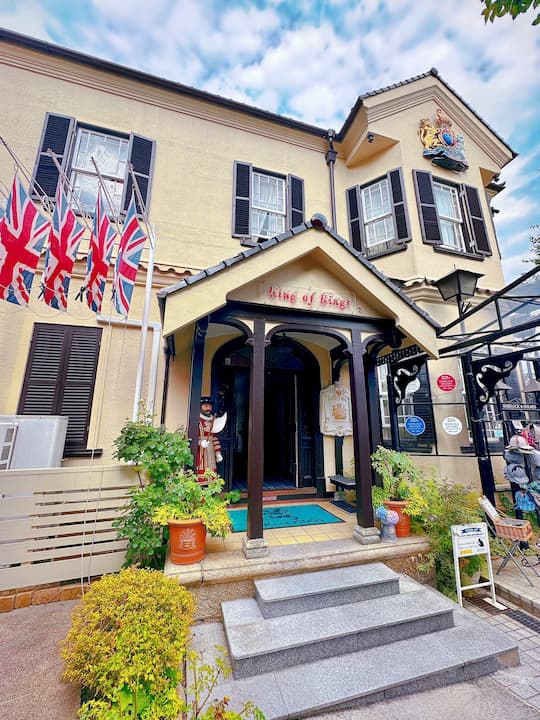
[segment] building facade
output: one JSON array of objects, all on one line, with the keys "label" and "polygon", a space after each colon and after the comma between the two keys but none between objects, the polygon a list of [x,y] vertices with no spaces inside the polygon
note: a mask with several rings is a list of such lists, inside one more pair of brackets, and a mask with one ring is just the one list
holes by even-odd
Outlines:
[{"label": "building facade", "polygon": [[[0,414],[67,415],[69,419],[62,468],[114,469],[113,440],[140,400],[171,429],[183,425],[195,436],[201,395],[212,395],[219,414],[227,411],[228,421],[220,437],[224,460],[218,469],[229,487],[247,489],[249,500],[247,555],[250,542],[262,545],[262,493],[280,488],[320,498],[334,491],[332,476],[349,474],[357,481],[359,541],[375,541],[370,496],[372,480],[369,455],[379,443],[394,444],[415,454],[425,470],[480,486],[460,367],[455,358],[439,359],[438,329],[456,319],[456,304],[444,304],[434,282],[457,267],[481,276],[474,304],[504,286],[500,253],[492,219],[491,199],[502,189],[497,176],[515,153],[434,70],[359,98],[339,131],[315,127],[2,30],[0,36],[3,96],[11,99],[3,108],[2,136],[8,147],[0,155],[0,186],[9,188],[17,160],[38,206],[43,194],[53,200],[60,176],[68,178],[80,210],[93,215],[100,169],[121,222],[132,193],[131,167],[138,183],[156,241],[143,369],[140,350],[150,258],[144,251],[128,321],[112,312],[109,287],[99,315],[74,299],[85,275],[89,233],[85,233],[71,282],[67,312],[54,311],[38,299],[39,267],[28,308],[4,302],[0,306],[1,362]],[[429,358],[397,392],[389,376],[419,358]],[[500,439],[494,423],[492,441]]]}]

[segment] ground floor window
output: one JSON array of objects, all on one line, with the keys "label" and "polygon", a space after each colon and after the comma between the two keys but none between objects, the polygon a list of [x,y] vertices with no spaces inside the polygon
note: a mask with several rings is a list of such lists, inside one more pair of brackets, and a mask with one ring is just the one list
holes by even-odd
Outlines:
[{"label": "ground floor window", "polygon": [[87,449],[88,429],[90,419],[102,328],[73,326],[42,323],[35,323],[18,410],[18,414],[44,415],[63,415],[69,417],[64,455],[75,455]]}]

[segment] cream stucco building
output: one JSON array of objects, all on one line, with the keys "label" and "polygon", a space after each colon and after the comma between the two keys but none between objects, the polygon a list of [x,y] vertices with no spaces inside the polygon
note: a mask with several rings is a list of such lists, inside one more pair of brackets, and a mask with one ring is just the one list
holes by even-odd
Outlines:
[{"label": "cream stucco building", "polygon": [[[247,544],[262,540],[262,495],[271,488],[320,497],[333,492],[332,475],[353,475],[359,494],[359,541],[372,539],[370,452],[382,442],[410,450],[427,470],[481,486],[468,422],[461,371],[456,358],[441,357],[437,330],[457,318],[456,304],[443,302],[434,282],[457,267],[481,275],[473,302],[478,303],[503,286],[501,257],[492,220],[491,199],[502,189],[497,176],[515,153],[434,70],[358,98],[341,130],[319,128],[2,30],[0,56],[3,97],[2,136],[32,181],[53,199],[59,174],[47,151],[51,150],[90,215],[98,187],[89,155],[93,153],[111,187],[118,212],[125,210],[132,191],[127,166],[131,162],[145,200],[156,243],[144,371],[139,353],[149,255],[144,252],[128,322],[112,312],[109,288],[100,316],[74,299],[85,273],[89,231],[85,235],[72,280],[67,313],[51,310],[38,298],[39,268],[28,307],[0,304],[1,363],[0,414],[68,415],[70,420],[62,465],[66,472],[117,473],[112,441],[140,398],[168,427],[186,426],[194,436],[201,394],[213,396],[218,412],[228,412],[228,423],[221,437],[224,459],[219,469],[229,487],[246,488],[251,502]],[[397,407],[386,378],[405,361],[428,357],[428,363],[417,368]],[[14,171],[13,153],[0,152],[0,187],[9,187]],[[330,423],[325,413],[335,400],[346,400]],[[495,445],[500,438],[493,425],[490,438]]]}]

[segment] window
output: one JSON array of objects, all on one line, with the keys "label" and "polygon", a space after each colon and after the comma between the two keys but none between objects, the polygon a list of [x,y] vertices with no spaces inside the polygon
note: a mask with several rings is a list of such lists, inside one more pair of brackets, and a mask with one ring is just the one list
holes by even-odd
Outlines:
[{"label": "window", "polygon": [[112,136],[90,130],[79,128],[77,132],[72,162],[70,179],[78,205],[74,203],[75,208],[79,207],[86,212],[94,212],[98,189],[98,177],[92,159],[94,159],[104,180],[113,203],[116,214],[120,211],[127,165],[128,147],[129,143],[127,139]]},{"label": "window", "polygon": [[286,219],[285,184],[285,179],[271,176],[256,172],[252,172],[252,208],[251,215],[253,236],[269,238],[284,232]]},{"label": "window", "polygon": [[[39,152],[33,177],[41,192],[54,199],[60,174],[48,151],[52,150],[58,163],[73,185],[77,198],[83,211],[93,212],[97,197],[98,182],[96,170],[92,160],[93,156],[111,194],[115,210],[126,212],[133,190],[133,182],[127,167],[131,164],[144,202],[148,207],[155,150],[154,141],[136,134],[122,134],[81,124],[71,117],[47,113]],[[139,212],[140,203],[136,197]]]},{"label": "window", "polygon": [[68,424],[64,455],[77,455],[86,451],[86,447],[97,365],[102,332],[101,328],[35,323],[18,411],[19,414],[45,415],[68,415]]},{"label": "window", "polygon": [[447,252],[456,252],[481,257],[491,254],[487,230],[482,211],[479,192],[475,187],[464,185],[457,185],[434,179],[429,171],[413,171],[422,232],[424,242],[435,246]]},{"label": "window", "polygon": [[279,175],[254,168],[250,163],[234,162],[233,214],[232,234],[249,244],[253,241],[271,238],[304,222],[304,184],[302,179],[293,175]]},{"label": "window", "polygon": [[389,189],[387,179],[384,179],[366,188],[362,189],[362,199],[364,222],[366,237],[366,244],[369,249],[383,243],[388,243],[394,241],[395,235]]},{"label": "window", "polygon": [[441,233],[441,245],[460,252],[464,250],[462,226],[462,219],[457,191],[455,187],[448,186],[440,183],[433,182],[435,202],[438,214]]},{"label": "window", "polygon": [[385,177],[363,186],[356,186],[347,190],[347,201],[351,243],[355,248],[369,257],[403,249],[404,243],[410,240],[408,219],[405,205],[401,169],[390,171]]}]

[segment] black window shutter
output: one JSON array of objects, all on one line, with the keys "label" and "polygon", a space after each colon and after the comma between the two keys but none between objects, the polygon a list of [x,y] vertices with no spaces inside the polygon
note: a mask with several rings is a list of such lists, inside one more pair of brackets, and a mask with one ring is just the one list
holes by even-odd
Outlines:
[{"label": "black window shutter", "polygon": [[396,230],[396,240],[399,242],[406,242],[411,239],[410,234],[407,210],[405,200],[402,172],[399,168],[388,173],[388,179],[392,194],[394,215]]},{"label": "black window shutter", "polygon": [[483,215],[478,191],[475,187],[463,185],[466,205],[474,244],[476,251],[481,254],[490,255],[491,251],[486,226]]},{"label": "black window shutter", "polygon": [[235,161],[233,172],[234,181],[233,186],[233,212],[232,231],[233,237],[251,237],[251,202],[252,164]]},{"label": "black window shutter", "polygon": [[364,227],[362,215],[362,210],[360,189],[357,185],[348,189],[346,193],[349,224],[350,240],[351,246],[360,252],[364,252]]},{"label": "black window shutter", "polygon": [[304,221],[304,182],[302,178],[292,175],[288,175],[287,192],[287,223],[288,229],[301,225]]},{"label": "black window shutter", "polygon": [[82,327],[35,323],[18,411],[19,414],[67,415],[69,419],[65,447],[65,451],[86,450],[88,431],[101,337],[101,328]]},{"label": "black window shutter", "polygon": [[424,242],[434,244],[441,243],[441,237],[437,211],[434,197],[431,172],[413,170],[413,174],[415,183],[421,228]]},{"label": "black window shutter", "polygon": [[39,198],[43,193],[54,200],[59,176],[59,172],[52,158],[45,154],[50,148],[57,156],[57,160],[63,169],[66,169],[71,140],[75,129],[75,118],[50,113],[46,113],[45,122],[39,152],[33,174],[32,196]]},{"label": "black window shutter", "polygon": [[[155,141],[136,134],[131,134],[130,138],[129,155],[129,161],[133,167],[133,171],[146,209],[148,208],[150,198],[151,178],[153,167],[155,151]],[[128,168],[124,186],[124,192],[122,204],[123,211],[126,212],[130,203],[133,190],[133,183],[131,174]],[[142,214],[142,210],[139,199],[136,193],[135,197],[138,214]]]}]

